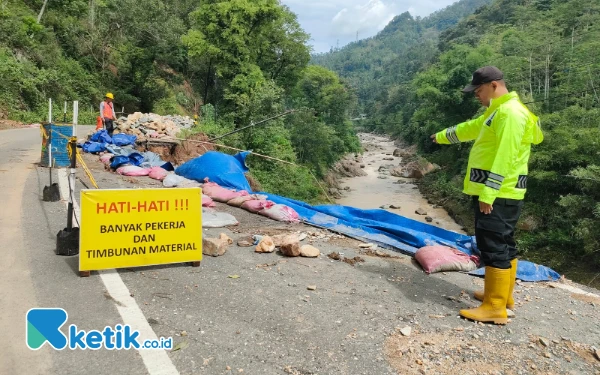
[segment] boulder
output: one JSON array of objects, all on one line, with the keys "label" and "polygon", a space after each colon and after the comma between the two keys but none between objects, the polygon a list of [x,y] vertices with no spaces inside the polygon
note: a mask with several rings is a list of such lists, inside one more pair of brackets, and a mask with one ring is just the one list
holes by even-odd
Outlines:
[{"label": "boulder", "polygon": [[222,232],[218,238],[203,238],[203,247],[202,251],[204,255],[208,255],[214,257],[223,255],[227,250],[228,246],[232,244],[233,240],[223,233]]},{"label": "boulder", "polygon": [[274,251],[275,249],[275,245],[272,238],[268,236],[264,236],[261,240],[257,245],[255,249],[255,252],[262,253],[270,253]]},{"label": "boulder", "polygon": [[300,249],[300,255],[303,257],[313,257],[311,258],[318,257],[320,254],[320,250],[310,245],[302,245]]},{"label": "boulder", "polygon": [[280,243],[280,249],[283,255],[291,257],[296,257],[300,255],[300,248],[298,236],[294,234],[288,235],[282,238]]},{"label": "boulder", "polygon": [[428,162],[425,163],[411,162],[402,167],[393,168],[390,172],[391,175],[397,177],[410,178],[419,179],[423,178],[426,174],[430,173],[435,170],[439,169],[439,166],[433,164]]},{"label": "boulder", "polygon": [[293,238],[298,241],[300,241],[299,236],[296,234],[279,234],[281,235],[277,235],[271,236],[272,240],[276,247],[280,247],[284,244],[284,240],[289,240]]}]

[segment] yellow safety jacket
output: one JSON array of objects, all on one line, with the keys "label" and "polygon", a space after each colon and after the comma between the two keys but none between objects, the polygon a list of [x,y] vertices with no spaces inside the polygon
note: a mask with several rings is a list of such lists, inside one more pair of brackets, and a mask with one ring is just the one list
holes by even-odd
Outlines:
[{"label": "yellow safety jacket", "polygon": [[440,144],[451,144],[475,140],[469,156],[468,167],[464,182],[464,194],[479,196],[479,201],[493,205],[496,198],[523,199],[526,191],[528,168],[531,144],[540,144],[543,140],[543,134],[539,125],[539,119],[522,104],[516,92],[510,92],[499,98],[493,99],[484,114],[477,118],[446,129],[436,134],[436,141]]}]

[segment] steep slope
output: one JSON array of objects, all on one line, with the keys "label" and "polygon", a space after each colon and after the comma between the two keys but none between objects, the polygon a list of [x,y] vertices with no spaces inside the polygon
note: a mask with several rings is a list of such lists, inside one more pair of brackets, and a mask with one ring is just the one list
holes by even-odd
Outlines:
[{"label": "steep slope", "polygon": [[487,4],[492,0],[462,0],[436,12],[425,18],[414,18],[407,12],[397,16],[376,36],[350,44],[340,49],[323,54],[313,55],[312,63],[324,66],[336,72],[348,82],[356,90],[359,102],[358,112],[372,115],[376,110],[375,104],[386,98],[393,86],[401,82],[409,82],[420,69],[428,64],[438,53],[437,45],[439,33],[456,24],[464,17],[470,14],[483,5]]}]

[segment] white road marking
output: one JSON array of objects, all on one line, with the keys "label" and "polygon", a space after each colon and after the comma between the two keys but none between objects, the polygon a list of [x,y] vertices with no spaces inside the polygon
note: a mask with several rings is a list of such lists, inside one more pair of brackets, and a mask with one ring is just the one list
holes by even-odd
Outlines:
[{"label": "white road marking", "polygon": [[[156,340],[157,336],[148,322],[146,318],[117,271],[114,269],[111,270],[99,271],[100,276],[105,286],[107,291],[116,302],[116,306],[122,319],[124,324],[130,325],[134,329],[139,331],[141,340]],[[165,350],[139,350],[138,352],[141,356],[144,364],[147,370],[150,375],[179,375],[178,371]],[[61,196],[67,206],[69,201],[69,192],[68,179],[69,169],[58,169],[58,177]],[[79,223],[80,213],[80,208],[75,197],[73,197],[75,223]]]},{"label": "white road marking", "polygon": [[581,295],[600,299],[600,295],[595,294],[590,292],[587,292],[577,287],[571,285],[565,284],[558,282],[548,282],[548,285],[554,288],[558,288],[561,289],[566,290],[572,293]]}]

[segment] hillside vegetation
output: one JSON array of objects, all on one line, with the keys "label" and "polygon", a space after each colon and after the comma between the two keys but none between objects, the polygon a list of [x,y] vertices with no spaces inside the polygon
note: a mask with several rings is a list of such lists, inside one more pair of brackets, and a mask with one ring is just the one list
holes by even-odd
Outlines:
[{"label": "hillside vegetation", "polygon": [[[445,205],[448,210],[468,227],[472,218],[467,197],[460,193],[470,145],[440,147],[429,142],[430,134],[478,115],[483,111],[472,95],[464,95],[459,91],[470,79],[473,71],[484,65],[495,65],[504,71],[509,88],[518,92],[526,105],[540,118],[546,141],[534,148],[531,160],[525,208],[517,235],[521,254],[527,258],[552,266],[575,279],[599,285],[600,245],[600,2],[587,0],[495,0],[440,34],[435,46],[426,45],[414,51],[427,51],[431,55],[420,58],[398,57],[397,66],[402,67],[417,63],[417,69],[409,71],[401,78],[391,70],[394,81],[385,87],[372,102],[362,97],[367,119],[361,122],[366,128],[400,137],[408,143],[418,145],[421,154],[442,166],[441,172],[428,176],[421,185],[425,192]],[[364,70],[365,78],[374,70]],[[343,76],[344,69],[335,69]]]},{"label": "hillside vegetation", "polygon": [[310,57],[309,36],[302,30],[294,14],[277,0],[194,1],[190,0],[102,0],[0,0],[0,117],[36,123],[46,118],[48,98],[55,100],[54,113],[62,113],[63,101],[80,100],[80,123],[94,123],[98,105],[107,91],[115,94],[115,110],[151,112],[162,114],[199,114],[201,123],[193,131],[215,136],[273,117],[287,111],[293,112],[222,139],[226,144],[300,164],[301,168],[252,157],[248,161],[263,188],[269,191],[311,201],[322,199],[321,192],[310,173],[322,178],[330,166],[346,153],[359,151],[359,143],[347,115],[356,98],[336,74],[322,67],[308,65]]}]

